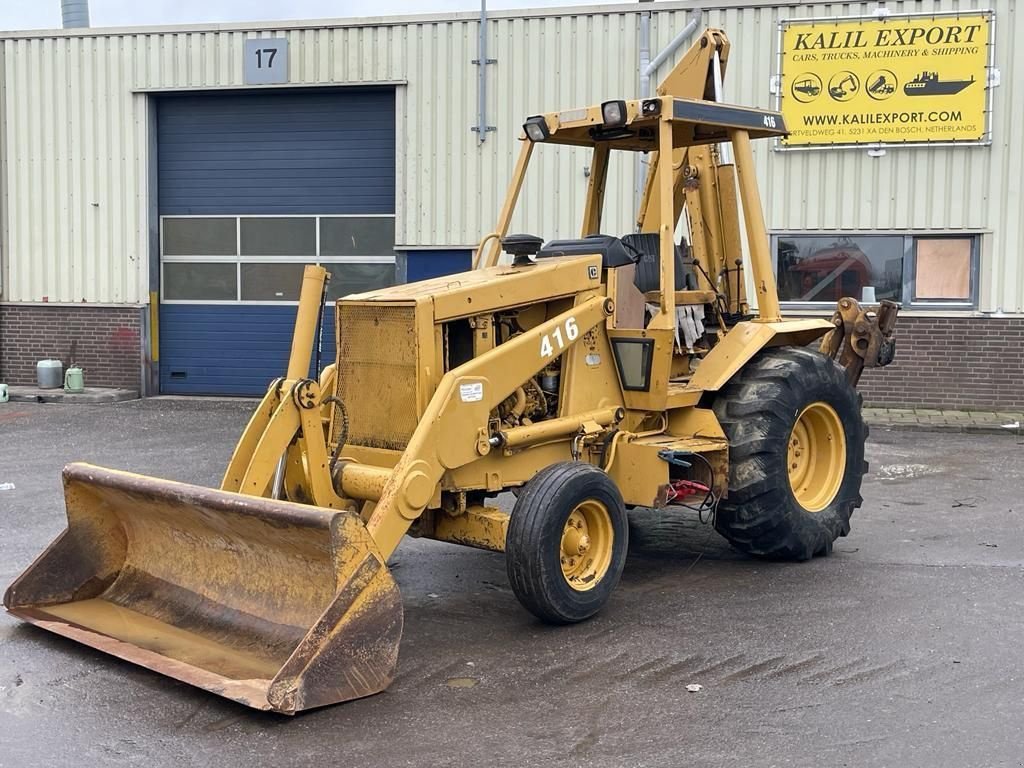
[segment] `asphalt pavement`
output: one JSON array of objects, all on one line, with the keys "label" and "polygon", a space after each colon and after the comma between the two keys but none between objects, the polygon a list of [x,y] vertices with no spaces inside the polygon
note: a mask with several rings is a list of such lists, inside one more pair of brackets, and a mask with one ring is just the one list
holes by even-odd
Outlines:
[{"label": "asphalt pavement", "polygon": [[[838,541],[832,556],[801,564],[764,563],[741,556],[690,515],[634,511],[630,556],[620,587],[599,617],[574,627],[544,627],[518,605],[509,588],[502,555],[419,539],[404,542],[390,563],[405,599],[405,627],[398,678],[384,694],[291,717],[260,714],[0,615],[0,766],[383,766],[882,766],[952,768],[1024,765],[1024,652],[1020,636],[1024,627],[1024,440],[1019,436],[921,432],[875,428],[867,446],[871,470],[850,536]],[[253,403],[246,401],[159,398],[98,406],[0,404],[0,489],[0,540],[0,584],[7,585],[65,526],[59,468],[75,459],[199,484],[216,485]]]}]

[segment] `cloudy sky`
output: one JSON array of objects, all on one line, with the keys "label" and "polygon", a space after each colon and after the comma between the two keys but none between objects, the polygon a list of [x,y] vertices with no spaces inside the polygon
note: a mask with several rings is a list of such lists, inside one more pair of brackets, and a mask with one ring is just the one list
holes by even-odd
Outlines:
[{"label": "cloudy sky", "polygon": [[[479,0],[90,0],[91,26],[109,26],[227,22],[262,20],[327,18],[479,10]],[[0,30],[56,28],[61,26],[60,0],[0,0]],[[577,4],[597,4],[602,0],[489,0],[488,9],[553,7]]]}]

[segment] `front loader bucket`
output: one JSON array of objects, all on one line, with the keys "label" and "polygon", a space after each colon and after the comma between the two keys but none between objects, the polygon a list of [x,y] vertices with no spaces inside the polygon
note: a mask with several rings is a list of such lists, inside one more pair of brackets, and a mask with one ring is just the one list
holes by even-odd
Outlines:
[{"label": "front loader bucket", "polygon": [[403,621],[400,592],[363,523],[354,514],[198,487],[81,464],[71,464],[63,470],[68,527],[8,589],[3,602],[10,613],[47,630],[252,707],[287,713],[366,696],[384,690],[394,677]]}]

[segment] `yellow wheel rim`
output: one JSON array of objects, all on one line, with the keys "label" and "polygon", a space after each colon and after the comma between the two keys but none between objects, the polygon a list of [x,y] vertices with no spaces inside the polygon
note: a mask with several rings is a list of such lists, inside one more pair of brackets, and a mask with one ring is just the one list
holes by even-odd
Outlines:
[{"label": "yellow wheel rim", "polygon": [[827,507],[835,498],[843,481],[847,457],[845,434],[842,423],[835,409],[821,401],[810,404],[800,412],[791,433],[788,448],[788,473],[791,489],[798,503],[808,512],[817,512]]},{"label": "yellow wheel rim", "polygon": [[561,539],[560,554],[561,567],[564,578],[575,591],[587,591],[596,586],[607,572],[612,559],[614,536],[611,517],[605,505],[595,500],[583,501],[573,509],[566,521]]}]

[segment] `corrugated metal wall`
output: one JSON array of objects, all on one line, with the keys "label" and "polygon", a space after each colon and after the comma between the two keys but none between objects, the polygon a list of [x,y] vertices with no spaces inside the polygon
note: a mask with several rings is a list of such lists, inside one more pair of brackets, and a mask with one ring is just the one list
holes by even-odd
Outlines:
[{"label": "corrugated metal wall", "polygon": [[[134,303],[146,301],[149,271],[148,197],[149,143],[146,89],[241,87],[244,40],[248,37],[287,35],[290,46],[290,80],[294,85],[407,81],[399,90],[397,244],[411,246],[470,245],[492,226],[513,165],[518,127],[525,115],[637,94],[638,7],[616,6],[600,12],[566,8],[564,14],[519,18],[508,12],[493,15],[488,27],[490,47],[488,123],[499,127],[482,146],[469,128],[476,123],[476,21],[464,14],[451,20],[250,32],[234,30],[98,34],[94,36],[19,37],[3,40],[4,154],[7,164],[7,236],[2,300]],[[993,147],[895,150],[876,160],[857,150],[778,153],[760,145],[758,157],[769,225],[772,229],[967,229],[989,232],[983,268],[982,310],[1022,311],[1024,272],[1016,243],[1021,239],[1024,111],[1011,104],[1012,84],[1024,69],[1013,40],[1024,39],[1024,23],[1012,0],[912,0],[886,3],[894,13],[996,8],[996,53],[1004,84],[995,91]],[[776,25],[778,18],[869,13],[878,3],[839,3],[721,9],[725,3],[708,0],[703,24],[724,28],[735,43],[725,90],[730,101],[770,107],[769,78],[775,69]],[[581,217],[587,157],[576,150],[545,148],[513,228],[552,236],[573,234]],[[609,185],[607,231],[626,232],[632,219],[633,166],[624,160],[614,165]],[[653,5],[653,51],[660,50],[686,24],[686,2]]]},{"label": "corrugated metal wall", "polygon": [[[1024,15],[1013,0],[911,0],[883,3],[893,14],[995,9],[995,56],[1003,84],[993,90],[992,147],[951,147],[891,149],[881,158],[871,158],[861,149],[774,152],[764,143],[757,147],[757,163],[768,228],[783,231],[826,229],[858,230],[957,229],[992,234],[984,239],[981,274],[980,310],[1024,312],[1024,260],[1019,244],[1024,236],[1022,182],[1024,175],[1024,107],[1020,98],[1024,79],[1024,56],[1015,42],[1024,39]],[[869,14],[880,5],[876,2],[852,3],[806,3],[760,8],[711,10],[705,14],[705,24],[726,30],[733,46],[725,87],[726,100],[770,108],[775,103],[769,91],[771,75],[777,72],[775,36],[779,19]],[[661,49],[685,20],[685,11],[657,15],[654,27],[655,49]]]}]

